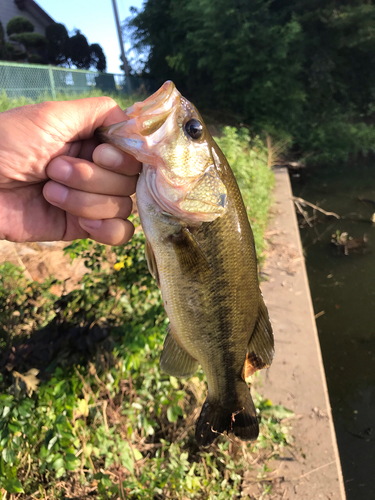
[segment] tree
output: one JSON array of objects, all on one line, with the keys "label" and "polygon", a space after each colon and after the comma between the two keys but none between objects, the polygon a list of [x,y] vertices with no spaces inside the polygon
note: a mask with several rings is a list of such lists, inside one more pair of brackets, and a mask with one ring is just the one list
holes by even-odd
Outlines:
[{"label": "tree", "polygon": [[89,69],[91,64],[90,49],[89,45],[86,38],[80,31],[81,30],[76,30],[75,35],[70,38],[70,58],[72,63],[79,69]]},{"label": "tree", "polygon": [[4,29],[0,20],[0,60],[2,59],[6,59],[8,54],[7,53],[7,49],[5,39]]},{"label": "tree", "polygon": [[54,24],[50,25],[46,28],[46,36],[48,43],[48,60],[50,64],[58,66],[59,65],[66,66],[64,65],[69,65],[70,49],[70,40],[69,35],[65,26],[59,23]]},{"label": "tree", "polygon": [[69,39],[69,61],[79,69],[89,69],[93,66],[100,72],[104,71],[106,67],[106,59],[103,51],[100,45],[95,43],[90,46],[85,36],[78,30],[77,30],[74,36]]},{"label": "tree", "polygon": [[375,131],[372,114],[375,107],[375,13],[374,0],[220,0],[146,0],[142,10],[132,9],[133,16],[127,23],[135,47],[148,55],[143,71],[160,83],[172,78],[183,93],[205,110],[209,109],[219,113],[227,121],[247,122],[257,134],[264,129],[274,134],[294,136],[295,149],[312,158],[323,160],[343,158],[357,150],[369,151],[375,142]]},{"label": "tree", "polygon": [[146,68],[152,77],[161,82],[170,77],[186,95],[205,108],[218,109],[227,114],[234,115],[249,122],[257,129],[278,127],[287,120],[292,121],[298,113],[303,99],[303,91],[296,77],[300,69],[300,57],[298,47],[300,36],[300,25],[295,19],[280,24],[277,16],[272,14],[269,7],[271,1],[257,0],[250,1],[244,0],[188,0],[182,3],[177,0],[148,0],[142,12],[135,12],[135,16],[130,22],[137,48],[146,48],[149,52]]},{"label": "tree", "polygon": [[[23,45],[14,47],[10,51],[8,48],[8,53],[12,60],[25,59],[29,62],[40,63],[46,63],[46,52],[45,48],[47,44],[47,40],[45,36],[39,33],[34,33],[34,25],[26,18],[21,16],[17,16],[9,20],[7,27],[7,32],[11,41],[17,42]],[[22,46],[25,47],[25,53],[23,50]]]},{"label": "tree", "polygon": [[104,72],[106,68],[106,58],[103,51],[101,46],[99,44],[95,43],[90,45],[90,55],[91,65],[95,67],[100,72]]},{"label": "tree", "polygon": [[26,17],[20,16],[14,16],[16,17],[11,18],[9,22],[7,24],[7,33],[9,37],[13,34],[26,33],[30,33],[34,31],[34,25]]}]

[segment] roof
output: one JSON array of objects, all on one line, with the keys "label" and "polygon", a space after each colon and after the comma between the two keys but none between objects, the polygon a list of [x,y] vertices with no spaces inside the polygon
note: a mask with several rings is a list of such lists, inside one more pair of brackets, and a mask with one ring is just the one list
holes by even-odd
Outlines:
[{"label": "roof", "polygon": [[55,20],[45,11],[33,0],[14,0],[14,2],[20,10],[25,10],[36,17],[40,19],[46,26],[55,23]]}]

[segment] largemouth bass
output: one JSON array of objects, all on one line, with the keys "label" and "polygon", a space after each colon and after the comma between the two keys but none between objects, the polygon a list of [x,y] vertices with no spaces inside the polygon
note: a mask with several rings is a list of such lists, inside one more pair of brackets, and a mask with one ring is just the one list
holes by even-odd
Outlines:
[{"label": "largemouth bass", "polygon": [[172,376],[185,378],[194,374],[200,363],[207,377],[208,393],[196,426],[196,439],[199,445],[208,446],[220,434],[227,431],[246,441],[256,439],[259,432],[258,420],[246,379],[257,370],[270,365],[274,354],[273,334],[266,307],[259,289],[254,239],[240,192],[233,174],[223,154],[210,135],[197,109],[179,93],[172,82],[166,82],[156,93],[126,110],[128,120],[98,131],[101,139],[133,155],[143,163],[143,169],[137,184],[137,205],[146,240],[146,255],[150,271],[160,287],[165,307],[170,323],[160,361],[161,369]]}]

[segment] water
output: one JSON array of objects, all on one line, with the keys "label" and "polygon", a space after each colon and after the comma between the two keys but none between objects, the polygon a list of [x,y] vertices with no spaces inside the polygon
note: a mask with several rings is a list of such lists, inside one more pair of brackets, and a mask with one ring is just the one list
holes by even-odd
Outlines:
[{"label": "water", "polygon": [[[375,498],[375,224],[343,220],[329,219],[313,228],[301,228],[301,236],[306,257],[306,263],[315,314],[322,314],[316,318],[333,415],[348,500],[359,500]],[[293,194],[341,215],[359,216],[369,220],[375,211],[375,205],[359,202],[358,195],[375,201],[375,160],[363,159],[333,168],[314,170],[304,178],[292,177]],[[363,238],[365,232],[368,240],[366,252],[346,255],[331,244],[331,235],[337,231],[346,231],[354,238]]]}]

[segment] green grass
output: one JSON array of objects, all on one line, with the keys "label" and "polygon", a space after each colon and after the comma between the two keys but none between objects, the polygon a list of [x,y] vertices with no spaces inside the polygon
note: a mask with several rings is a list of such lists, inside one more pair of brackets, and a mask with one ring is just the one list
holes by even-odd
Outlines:
[{"label": "green grass", "polygon": [[[24,97],[13,98],[9,98],[4,90],[0,96],[0,112],[2,112],[16,107],[48,101],[56,100],[57,101],[64,101],[92,97],[99,97],[104,95],[101,91],[97,90],[73,94],[74,93],[63,93],[57,94],[56,99],[53,99],[51,95],[46,94],[41,96],[36,100]],[[113,98],[119,105],[123,109],[124,109],[130,106],[137,100],[142,100],[146,96],[129,97],[119,93],[117,94],[106,94]]]},{"label": "green grass", "polygon": [[246,128],[237,129],[229,126],[223,128],[223,133],[221,137],[215,137],[215,140],[225,155],[234,173],[239,186],[253,231],[259,264],[263,263],[265,246],[264,234],[267,224],[269,211],[272,201],[272,190],[274,183],[274,176],[272,171],[267,166],[268,155],[266,147],[259,137],[251,138],[249,132]]},{"label": "green grass", "polygon": [[[161,372],[158,364],[167,322],[159,290],[147,270],[142,232],[136,232],[132,241],[123,247],[111,249],[87,240],[74,242],[66,250],[72,258],[82,257],[90,272],[83,277],[79,288],[59,298],[51,293],[52,279],[40,284],[27,282],[20,269],[6,263],[0,266],[0,340],[3,352],[11,346],[5,366],[0,367],[0,492],[29,495],[35,498],[63,498],[67,493],[79,499],[93,493],[94,498],[165,499],[230,500],[241,496],[242,476],[257,456],[261,474],[264,449],[277,455],[291,440],[286,420],[292,415],[287,410],[259,397],[255,401],[262,431],[257,443],[246,444],[223,436],[207,449],[198,449],[194,437],[194,424],[207,392],[202,370],[189,380],[178,380]],[[263,233],[271,200],[272,174],[267,168],[267,150],[258,138],[251,140],[247,131],[225,128],[219,143],[236,174],[253,227],[259,256],[264,249]],[[10,100],[3,94],[0,100],[0,110],[27,103],[21,100]],[[132,103],[121,101],[122,108]]]}]

